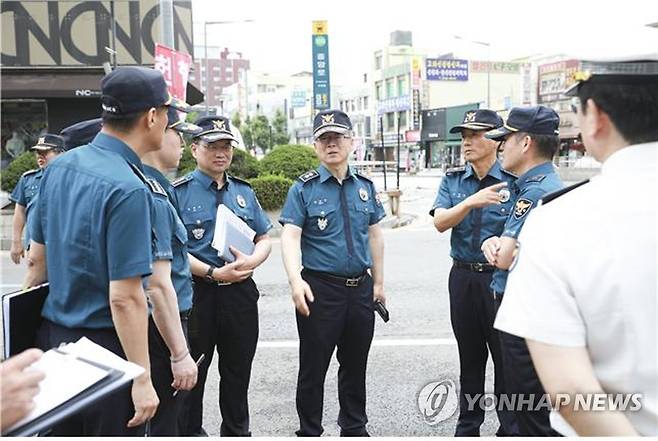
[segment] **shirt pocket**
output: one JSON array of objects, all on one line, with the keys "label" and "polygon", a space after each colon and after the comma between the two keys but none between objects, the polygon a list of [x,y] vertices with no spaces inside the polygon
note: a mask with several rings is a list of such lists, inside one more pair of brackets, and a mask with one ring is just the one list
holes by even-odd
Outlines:
[{"label": "shirt pocket", "polygon": [[353,215],[352,217],[354,221],[355,227],[360,228],[369,226],[369,221],[375,210],[371,203],[361,201],[357,201],[352,204],[352,209]]},{"label": "shirt pocket", "polygon": [[336,231],[338,228],[338,222],[342,222],[338,213],[336,206],[322,205],[317,206],[313,205],[313,206],[308,207],[308,217],[306,225],[313,233],[321,234],[325,234],[330,231]]},{"label": "shirt pocket", "polygon": [[207,211],[198,211],[194,212],[182,212],[182,219],[186,229],[189,241],[196,241],[201,239],[208,234],[213,234],[214,232],[210,230],[212,225],[213,215]]}]

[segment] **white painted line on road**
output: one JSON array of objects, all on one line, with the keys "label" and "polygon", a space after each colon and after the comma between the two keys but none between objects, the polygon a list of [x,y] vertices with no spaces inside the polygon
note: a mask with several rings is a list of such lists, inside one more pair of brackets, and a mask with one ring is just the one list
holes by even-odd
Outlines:
[{"label": "white painted line on road", "polygon": [[[456,345],[456,340],[452,338],[439,338],[435,339],[374,339],[371,346],[386,347],[415,346],[443,346]],[[260,348],[298,348],[298,340],[283,340],[281,341],[259,341],[257,346]]]}]

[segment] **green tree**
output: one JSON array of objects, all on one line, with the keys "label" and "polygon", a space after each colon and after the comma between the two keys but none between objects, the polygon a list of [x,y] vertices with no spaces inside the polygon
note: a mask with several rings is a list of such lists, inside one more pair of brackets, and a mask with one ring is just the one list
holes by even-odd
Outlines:
[{"label": "green tree", "polygon": [[254,146],[253,138],[251,130],[251,120],[249,116],[247,116],[247,117],[244,124],[243,125],[240,129],[243,139],[244,142],[246,147],[250,149]]},{"label": "green tree", "polygon": [[239,112],[234,112],[234,113],[231,119],[231,123],[233,127],[237,127],[240,131],[241,132],[243,131],[242,122]]},{"label": "green tree", "polygon": [[13,160],[2,173],[1,182],[2,190],[8,192],[12,192],[23,173],[29,170],[39,168],[33,151],[26,151]]},{"label": "green tree", "polygon": [[287,129],[287,122],[286,115],[278,108],[275,113],[274,117],[272,121],[272,137],[273,145],[281,145],[289,143],[290,139]]},{"label": "green tree", "polygon": [[265,115],[256,115],[251,121],[249,126],[251,138],[253,145],[259,146],[265,151],[269,150],[270,146],[270,127],[268,119]]}]

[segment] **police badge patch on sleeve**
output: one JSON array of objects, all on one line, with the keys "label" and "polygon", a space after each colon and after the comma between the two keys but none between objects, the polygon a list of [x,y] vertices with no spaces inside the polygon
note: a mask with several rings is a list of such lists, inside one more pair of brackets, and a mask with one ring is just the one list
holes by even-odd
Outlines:
[{"label": "police badge patch on sleeve", "polygon": [[519,198],[516,203],[514,210],[514,218],[520,219],[526,215],[531,208],[533,204],[533,202],[529,200],[524,198]]}]

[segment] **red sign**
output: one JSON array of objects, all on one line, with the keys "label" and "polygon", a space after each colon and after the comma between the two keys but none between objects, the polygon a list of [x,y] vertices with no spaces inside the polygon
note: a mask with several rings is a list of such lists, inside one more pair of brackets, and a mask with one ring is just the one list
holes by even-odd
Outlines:
[{"label": "red sign", "polygon": [[418,130],[409,130],[405,132],[405,141],[408,142],[419,142],[420,140],[420,131]]},{"label": "red sign", "polygon": [[160,70],[163,74],[169,90],[172,96],[182,100],[186,100],[186,91],[192,59],[190,55],[186,53],[180,52],[160,44],[156,42],[154,60],[155,65],[154,68]]}]

